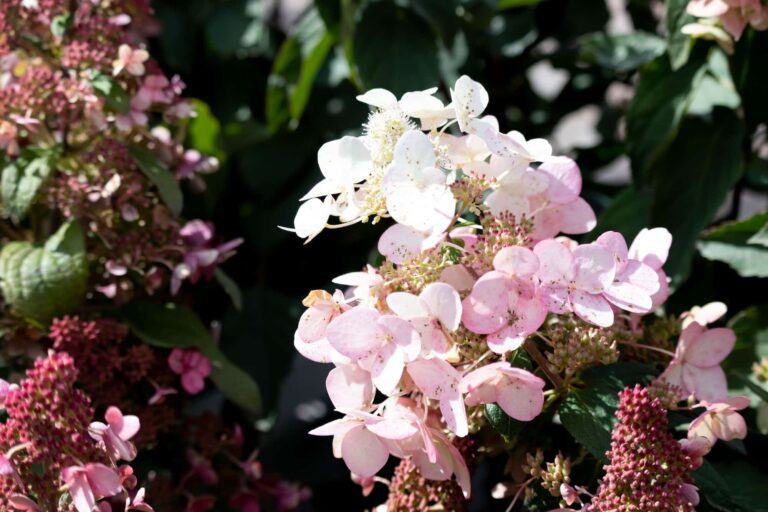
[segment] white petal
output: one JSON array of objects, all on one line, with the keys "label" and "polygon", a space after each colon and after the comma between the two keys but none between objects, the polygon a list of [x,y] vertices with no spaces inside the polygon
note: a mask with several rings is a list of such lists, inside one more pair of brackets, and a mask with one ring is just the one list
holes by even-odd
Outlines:
[{"label": "white petal", "polygon": [[324,176],[335,183],[342,184],[358,183],[366,179],[370,174],[373,167],[370,152],[361,138],[347,136],[328,142],[322,145],[318,152],[318,163]]}]

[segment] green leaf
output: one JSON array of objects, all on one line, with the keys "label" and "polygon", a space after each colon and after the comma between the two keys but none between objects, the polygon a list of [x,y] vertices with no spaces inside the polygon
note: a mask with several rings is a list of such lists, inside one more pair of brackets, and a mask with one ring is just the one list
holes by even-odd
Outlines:
[{"label": "green leaf", "polygon": [[179,183],[163,163],[162,164],[153,152],[138,146],[133,146],[129,148],[130,153],[136,161],[140,169],[155,186],[161,198],[175,215],[180,215],[183,205],[183,197]]},{"label": "green leaf", "polygon": [[741,104],[741,98],[733,81],[729,65],[728,57],[720,48],[714,48],[710,50],[707,62],[707,72],[695,91],[688,110],[688,114],[707,115],[711,113],[715,107],[720,106],[732,109],[738,108]]},{"label": "green leaf", "polygon": [[736,333],[736,342],[732,351],[723,363],[723,367],[728,374],[747,377],[751,376],[753,363],[760,360],[764,357],[768,357],[768,304],[752,306],[739,312],[730,320],[728,326]]},{"label": "green leaf", "polygon": [[202,154],[214,156],[222,161],[226,156],[221,146],[221,125],[219,121],[211,111],[209,106],[201,100],[197,99],[188,100],[192,103],[196,114],[190,121],[188,131],[190,146]]},{"label": "green leaf", "polygon": [[499,10],[509,9],[518,7],[535,5],[541,2],[541,0],[499,0],[498,5]]},{"label": "green leaf", "polygon": [[668,35],[668,53],[671,66],[673,70],[677,70],[687,63],[693,46],[693,41],[691,37],[682,33],[682,27],[687,24],[695,21],[695,18],[685,11],[689,0],[667,0],[667,7],[666,20]]},{"label": "green leaf", "polygon": [[211,379],[226,397],[246,410],[256,413],[261,411],[261,395],[257,385],[251,376],[235,365],[223,354],[204,325],[193,311],[187,307],[175,304],[162,305],[143,301],[136,301],[127,305],[123,310],[123,315],[134,333],[147,344],[163,348],[196,348],[212,361]]},{"label": "green leaf", "polygon": [[387,89],[398,95],[408,91],[425,89],[439,84],[439,60],[438,49],[434,35],[425,20],[412,11],[389,2],[374,2],[367,5],[356,28],[354,40],[354,57],[360,76],[366,89],[379,87]]},{"label": "green leaf", "polygon": [[514,419],[509,416],[496,404],[486,404],[484,409],[485,415],[492,427],[498,431],[508,442],[512,442],[519,432],[525,427],[526,423]]},{"label": "green leaf", "polygon": [[266,107],[268,127],[271,133],[275,132],[290,120],[298,123],[309,100],[316,77],[334,44],[337,37],[327,30],[317,9],[310,9],[302,18],[291,35],[283,43],[274,62],[268,81],[266,100]]},{"label": "green leaf", "polygon": [[243,58],[270,54],[272,50],[272,38],[269,28],[269,12],[261,0],[235,0],[216,7],[212,12],[205,26],[205,34],[210,48],[221,57],[234,57]]},{"label": "green leaf", "polygon": [[126,90],[111,76],[103,74],[98,74],[91,80],[91,84],[95,92],[105,100],[106,106],[120,114],[128,114],[130,111],[130,96]]},{"label": "green leaf", "polygon": [[760,243],[760,235],[757,243],[752,242],[753,238],[759,234],[768,221],[768,213],[761,213],[744,220],[726,223],[707,232],[697,245],[700,253],[707,259],[723,262],[727,264],[743,277],[768,277],[768,247]]},{"label": "green leaf", "polygon": [[645,384],[653,374],[653,368],[637,363],[619,363],[610,365],[590,368],[582,374],[584,387],[570,392],[560,404],[558,411],[562,423],[578,442],[586,447],[596,458],[605,459],[605,452],[610,448],[610,435],[615,423],[615,413],[619,402],[618,393],[627,387],[638,383]]},{"label": "green leaf", "polygon": [[237,283],[222,270],[217,267],[214,272],[214,276],[219,284],[224,290],[230,298],[236,310],[242,310],[242,293]]},{"label": "green leaf", "polygon": [[691,118],[683,124],[674,142],[647,173],[655,191],[650,225],[667,227],[673,235],[673,243],[665,269],[675,286],[687,277],[696,242],[701,231],[711,223],[718,209],[743,172],[742,148],[743,126],[735,112],[718,108],[709,119]]},{"label": "green leaf", "polygon": [[28,242],[12,242],[5,245],[0,253],[0,284],[5,300],[16,313],[38,324],[45,324],[54,317],[73,310],[85,296],[88,282],[88,266],[82,229],[76,221],[62,225],[56,233],[49,238],[43,246],[34,245]]},{"label": "green leaf", "polygon": [[642,70],[634,99],[630,105],[627,114],[627,147],[636,176],[642,179],[645,172],[675,137],[684,115],[692,101],[695,90],[702,81],[707,68],[703,59],[693,60],[679,70],[673,71],[667,59],[660,57],[650,63]]},{"label": "green leaf", "polygon": [[51,32],[55,37],[59,39],[63,38],[72,25],[72,16],[70,12],[65,14],[59,15],[53,18],[50,26]]},{"label": "green leaf", "polygon": [[650,222],[653,193],[649,190],[637,190],[634,186],[630,186],[617,195],[606,209],[599,215],[597,226],[586,237],[591,240],[597,237],[601,233],[611,230],[620,232],[628,240],[633,239],[641,229],[648,226]]},{"label": "green leaf", "polygon": [[[703,465],[693,473],[694,480],[705,502],[716,510],[724,512],[761,512],[766,510],[764,495],[765,486],[768,482],[763,474],[754,469],[747,469],[748,464],[742,461],[737,464],[743,470],[740,476],[729,472],[727,480],[723,475],[727,474],[725,470],[731,466],[715,465],[705,460]],[[742,492],[742,484],[753,490],[763,491],[755,495],[751,492]],[[734,491],[738,488],[739,492]]]},{"label": "green leaf", "polygon": [[3,214],[18,222],[24,218],[42,186],[50,176],[54,159],[54,155],[50,153],[30,159],[33,155],[26,152],[3,169],[1,181],[1,190]]},{"label": "green leaf", "polygon": [[601,32],[588,34],[580,38],[580,58],[588,63],[597,65],[614,72],[624,72],[633,70],[661,55],[666,49],[666,42],[661,38],[653,34],[640,31],[627,34],[611,35]]}]

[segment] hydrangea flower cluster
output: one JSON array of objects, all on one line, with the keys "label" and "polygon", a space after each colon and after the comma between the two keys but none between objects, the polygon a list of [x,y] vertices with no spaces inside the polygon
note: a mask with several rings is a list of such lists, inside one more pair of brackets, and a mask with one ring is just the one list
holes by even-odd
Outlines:
[{"label": "hydrangea flower cluster", "polygon": [[108,502],[114,499],[128,510],[151,512],[152,508],[143,501],[143,490],[138,488],[130,466],[117,463],[133,461],[137,453],[131,440],[139,430],[140,424],[136,416],[122,414],[117,407],[109,407],[106,411],[106,423],[91,422],[94,412],[86,395],[76,388],[77,370],[68,354],[52,352],[46,358],[38,360],[23,380],[8,391],[3,402],[8,418],[0,427],[0,505],[5,510],[39,511],[60,509],[61,504],[71,505],[78,512],[91,512],[100,500],[107,499],[98,510],[112,510]]},{"label": "hydrangea flower cluster", "polygon": [[[742,434],[733,415],[741,403],[730,403],[720,363],[733,347],[733,331],[705,326],[714,319],[696,309],[687,315],[676,354],[642,343],[645,328],[641,317],[660,308],[670,292],[663,268],[673,239],[665,228],[643,229],[630,244],[618,232],[604,232],[588,244],[562,236],[584,234],[595,228],[595,213],[580,195],[582,180],[578,164],[568,157],[553,155],[550,143],[514,132],[503,133],[494,117],[483,114],[490,100],[484,86],[463,75],[451,90],[448,106],[434,96],[436,89],[407,93],[398,100],[391,92],[376,88],[357,98],[373,107],[362,136],[346,136],[321,146],[317,160],[324,178],[303,197],[292,230],[308,241],[325,229],[390,218],[396,222],[384,231],[377,246],[386,260],[380,267],[342,275],[333,281],[347,289],[310,292],[293,341],[298,352],[315,362],[334,364],[325,382],[330,400],[343,417],[310,431],[314,435],[333,437],[333,455],[343,459],[356,481],[370,482],[392,456],[408,461],[421,477],[434,481],[455,480],[467,498],[470,493],[470,472],[456,444],[478,429],[478,407],[494,403],[512,419],[526,423],[540,416],[587,366],[616,362],[622,346],[655,350],[673,359],[655,386],[674,390],[673,403],[692,396],[707,410],[691,427],[695,439]],[[635,395],[647,392],[625,392],[623,416],[630,422],[638,407],[648,420],[626,426],[669,445],[656,402]],[[556,494],[575,499],[576,490],[558,488]],[[531,364],[520,364],[521,352]]]},{"label": "hydrangea flower cluster", "polygon": [[132,296],[136,287],[152,293],[167,283],[175,295],[185,279],[194,282],[202,277],[211,278],[216,265],[231,255],[239,240],[221,244],[214,239],[214,227],[199,220],[186,224],[179,218],[180,182],[189,182],[197,191],[205,186],[199,177],[218,169],[217,160],[182,146],[188,122],[196,113],[192,104],[180,96],[185,86],[178,77],[166,77],[144,48],[145,32],[155,26],[147,0],[54,2],[5,1],[0,9],[0,26],[3,34],[0,51],[0,148],[14,161],[25,162],[36,157],[47,158],[52,169],[41,178],[40,193],[47,205],[66,219],[78,219],[89,228],[89,255],[98,265],[101,278],[95,289],[108,297],[122,302]]}]

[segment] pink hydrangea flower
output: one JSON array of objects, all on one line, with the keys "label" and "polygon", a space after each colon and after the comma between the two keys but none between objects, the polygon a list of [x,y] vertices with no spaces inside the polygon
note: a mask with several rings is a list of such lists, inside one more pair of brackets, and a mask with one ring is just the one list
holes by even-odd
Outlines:
[{"label": "pink hydrangea flower", "polygon": [[349,411],[346,417],[336,420],[310,431],[310,435],[325,436],[333,436],[334,457],[342,458],[351,472],[362,478],[372,477],[387,463],[390,453],[387,441],[396,441],[409,438],[419,431],[410,421],[399,418],[384,418],[360,411]]},{"label": "pink hydrangea flower", "polygon": [[121,411],[116,407],[112,406],[107,409],[105,416],[107,423],[96,422],[92,422],[89,427],[89,434],[93,439],[98,441],[103,444],[110,457],[115,461],[120,460],[131,461],[136,457],[137,453],[136,446],[129,441],[138,433],[140,426],[140,422],[138,417],[133,415],[123,415]]},{"label": "pink hydrangea flower", "polygon": [[330,371],[326,379],[326,388],[332,403],[337,410],[347,410],[354,409],[365,410],[371,406],[375,395],[375,391],[370,373],[355,364],[340,365]]},{"label": "pink hydrangea flower", "polygon": [[697,399],[715,402],[727,396],[727,382],[725,374],[720,365],[731,351],[735,343],[735,334],[731,329],[725,328],[706,329],[696,322],[691,322],[681,333],[674,357],[660,378],[680,390],[681,399],[693,394]]},{"label": "pink hydrangea flower", "polygon": [[342,355],[331,346],[326,337],[326,329],[331,321],[349,308],[341,291],[337,290],[333,295],[321,290],[311,292],[302,302],[307,308],[300,318],[298,327],[294,335],[294,346],[301,355],[313,361],[323,363],[334,363],[339,365],[352,363],[350,359]]},{"label": "pink hydrangea flower", "polygon": [[465,394],[465,403],[470,406],[492,403],[497,403],[502,410],[511,417],[520,421],[529,421],[536,417],[542,410],[544,399],[543,390],[545,383],[542,379],[525,370],[513,367],[507,362],[496,362],[475,370],[464,376],[461,381],[460,388],[461,392]]},{"label": "pink hydrangea flower", "polygon": [[16,510],[28,512],[42,512],[42,510],[36,502],[27,496],[19,494],[14,494],[9,497],[9,502],[12,507]]},{"label": "pink hydrangea flower", "polygon": [[616,264],[611,251],[595,243],[578,246],[571,251],[559,241],[550,239],[539,242],[533,249],[540,263],[537,275],[541,282],[543,295],[549,311],[560,314],[572,312],[586,321],[602,327],[608,327],[613,324],[614,314],[610,304],[603,295],[606,290],[614,281],[616,273]]},{"label": "pink hydrangea flower", "polygon": [[211,374],[211,364],[208,358],[195,349],[183,349],[177,348],[172,350],[168,358],[168,363],[172,371],[180,375],[182,386],[188,394],[196,394],[202,391],[205,385],[203,380]]},{"label": "pink hydrangea flower", "polygon": [[204,276],[207,280],[212,277],[217,265],[232,255],[235,248],[242,244],[243,240],[239,238],[216,246],[212,245],[214,237],[214,229],[212,224],[199,220],[191,220],[180,229],[179,234],[186,244],[186,250],[182,263],[178,264],[174,269],[171,281],[171,294],[177,294],[184,279],[194,283]]},{"label": "pink hydrangea flower", "polygon": [[538,290],[535,276],[539,268],[539,261],[536,255],[529,249],[521,247],[507,247],[498,252],[493,260],[494,270],[483,275],[474,285],[471,292],[463,302],[464,312],[462,319],[467,329],[480,334],[488,334],[487,343],[494,352],[502,354],[520,347],[528,334],[536,331],[542,324],[546,317],[547,309]]},{"label": "pink hydrangea flower", "polygon": [[734,396],[712,403],[704,401],[700,403],[698,407],[704,407],[705,411],[690,424],[688,431],[688,439],[703,438],[708,440],[710,444],[714,444],[717,440],[730,441],[736,439],[744,439],[747,434],[747,426],[745,420],[737,411],[747,408],[750,404],[749,398],[742,396]]},{"label": "pink hydrangea flower", "polygon": [[362,368],[370,372],[375,385],[382,393],[389,394],[394,392],[401,378],[406,363],[412,361],[418,357],[421,350],[421,342],[419,334],[409,322],[395,315],[383,315],[375,309],[365,306],[359,306],[345,312],[331,321],[326,330],[326,337],[333,348],[343,355],[358,363]]},{"label": "pink hydrangea flower", "polygon": [[445,233],[441,231],[434,232],[424,231],[419,231],[411,227],[397,223],[388,228],[380,237],[377,247],[380,253],[395,264],[402,264],[408,259],[436,246],[445,239]]},{"label": "pink hydrangea flower", "polygon": [[141,512],[154,512],[154,510],[149,504],[145,502],[145,488],[139,488],[132,497],[127,498],[126,503],[126,511],[135,510]]},{"label": "pink hydrangea flower", "polygon": [[[660,277],[655,269],[639,260],[629,256],[629,251],[622,235],[614,231],[608,231],[597,238],[596,243],[604,247],[613,253],[616,263],[616,274],[612,283],[607,286],[603,294],[607,300],[619,308],[634,313],[647,313],[654,307],[653,296],[661,289]],[[646,252],[654,251],[655,247],[642,249]],[[636,255],[643,256],[645,254],[639,254],[633,243]]]},{"label": "pink hydrangea flower", "polygon": [[457,436],[462,437],[468,435],[468,423],[464,401],[460,390],[461,374],[450,364],[438,358],[419,359],[408,364],[408,373],[421,392],[427,397],[438,401],[440,410],[448,428],[454,432]]},{"label": "pink hydrangea flower", "polygon": [[143,49],[132,49],[128,44],[122,44],[118,49],[118,57],[113,63],[113,73],[116,77],[124,70],[130,74],[136,76],[142,76],[145,72],[145,63],[149,58],[149,53]]},{"label": "pink hydrangea flower", "polygon": [[78,512],[92,512],[97,505],[97,500],[119,494],[123,489],[117,471],[100,463],[89,463],[81,466],[71,466],[64,468],[61,472],[61,476],[72,498],[73,503]]},{"label": "pink hydrangea flower", "polygon": [[418,296],[404,292],[395,292],[387,295],[387,305],[395,314],[411,323],[420,334],[422,343],[422,352],[426,355],[434,354],[439,355],[446,354],[452,346],[444,331],[454,332],[458,329],[462,314],[462,303],[458,292],[448,284],[438,282],[428,284]]},{"label": "pink hydrangea flower", "polygon": [[656,308],[666,301],[669,294],[668,278],[662,268],[667,260],[672,241],[672,236],[666,228],[653,228],[651,229],[643,228],[636,236],[629,248],[628,253],[628,258],[642,263],[655,270],[658,276],[659,290],[652,295],[653,308]]}]

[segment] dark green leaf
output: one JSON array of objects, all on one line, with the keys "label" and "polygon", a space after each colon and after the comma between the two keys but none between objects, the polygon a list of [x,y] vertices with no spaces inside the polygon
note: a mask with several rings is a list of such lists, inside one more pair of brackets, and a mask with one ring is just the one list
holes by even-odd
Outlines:
[{"label": "dark green leaf", "polygon": [[542,1],[540,0],[499,0],[498,9],[501,10],[524,6],[536,5]]},{"label": "dark green leaf", "polygon": [[327,30],[317,10],[311,9],[304,15],[294,31],[283,43],[275,60],[268,81],[266,101],[268,127],[272,134],[290,120],[297,122],[301,117],[309,99],[316,77],[335,42],[335,36]]},{"label": "dark green leaf", "polygon": [[653,193],[649,190],[638,191],[635,187],[631,186],[626,189],[616,196],[606,210],[600,214],[596,228],[586,236],[592,240],[606,231],[612,230],[620,232],[627,240],[631,240],[641,229],[650,225],[651,210],[653,199]]},{"label": "dark green leaf", "polygon": [[672,71],[668,59],[661,57],[650,63],[642,70],[639,84],[627,114],[627,146],[636,175],[642,179],[645,172],[671,142],[677,132],[684,115],[692,101],[695,90],[702,81],[707,68],[704,59],[695,59],[679,70]]},{"label": "dark green leaf", "polygon": [[191,309],[175,304],[161,305],[143,301],[136,301],[125,307],[123,313],[126,320],[135,334],[147,344],[164,348],[196,348],[211,360],[212,366],[211,378],[224,395],[235,403],[252,412],[259,412],[261,408],[261,396],[257,385],[251,377],[231,362],[220,350],[204,325]]},{"label": "dark green leaf", "polygon": [[41,187],[50,176],[54,158],[53,154],[50,153],[32,158],[34,155],[24,154],[3,168],[1,182],[2,207],[4,215],[10,217],[16,222],[22,220],[26,215]]},{"label": "dark green leaf", "polygon": [[252,56],[265,55],[271,52],[272,44],[268,21],[268,13],[263,2],[259,0],[238,0],[233,2],[229,2],[214,9],[212,14],[205,27],[206,34],[209,45],[214,52],[224,57],[238,57],[242,58]]},{"label": "dark green leaf", "polygon": [[[766,510],[765,505],[764,495],[756,501],[752,500],[749,495],[741,492],[742,481],[731,474],[728,479],[723,477],[724,472],[706,460],[703,465],[693,473],[695,483],[698,487],[704,501],[716,510],[724,512],[760,512]],[[766,483],[765,476],[751,469],[747,470],[745,463],[740,462],[739,466],[745,470],[743,475],[745,484],[764,491]],[[730,484],[737,484],[738,492]]]},{"label": "dark green leaf", "polygon": [[0,284],[5,300],[17,314],[43,325],[56,316],[73,310],[85,296],[88,280],[88,266],[82,229],[76,221],[62,225],[41,247],[27,242],[12,242],[5,245],[0,253]]},{"label": "dark green leaf", "polygon": [[690,55],[693,42],[692,38],[681,31],[682,27],[687,24],[695,21],[695,18],[685,11],[689,0],[667,0],[667,12],[666,19],[668,35],[668,51],[670,64],[673,70],[677,70],[686,64]]},{"label": "dark green leaf", "polygon": [[567,395],[560,405],[558,412],[562,423],[568,431],[596,457],[603,459],[610,446],[610,434],[615,422],[615,412],[619,404],[618,393],[627,387],[638,383],[645,384],[653,374],[653,368],[637,363],[620,363],[611,365],[594,367],[583,372],[583,388],[576,389]]},{"label": "dark green leaf", "polygon": [[484,409],[485,415],[492,427],[498,431],[508,442],[512,442],[515,437],[524,427],[526,423],[514,419],[509,416],[496,404],[487,404]]},{"label": "dark green leaf", "polygon": [[673,243],[665,269],[676,285],[687,277],[696,241],[701,231],[710,223],[731,189],[743,172],[743,165],[741,148],[743,133],[742,123],[733,111],[719,109],[708,119],[691,118],[684,123],[674,142],[648,172],[655,189],[651,225],[668,227],[673,236]]},{"label": "dark green leaf", "polygon": [[580,39],[580,58],[590,64],[594,64],[615,72],[624,72],[633,70],[661,55],[666,50],[666,42],[661,38],[652,34],[638,31],[633,33],[616,35],[609,35],[603,32],[588,34]]},{"label": "dark green leaf", "polygon": [[398,95],[408,91],[424,89],[439,85],[439,60],[437,44],[428,24],[414,12],[389,2],[373,2],[366,7],[356,28],[354,43],[354,57],[361,78],[366,89],[378,87],[388,89]]},{"label": "dark green leaf", "polygon": [[217,267],[214,272],[214,276],[219,284],[224,290],[230,298],[237,311],[242,309],[242,293],[237,283],[231,278],[220,268]]},{"label": "dark green leaf", "polygon": [[130,110],[130,96],[126,90],[112,77],[104,74],[98,74],[92,79],[91,84],[95,92],[103,98],[107,107],[120,114],[128,114]]},{"label": "dark green leaf", "polygon": [[159,160],[152,152],[141,147],[137,146],[132,146],[129,151],[136,161],[140,169],[155,186],[161,198],[175,215],[180,215],[183,205],[183,196],[178,182],[168,169]]},{"label": "dark green leaf", "polygon": [[[727,223],[707,232],[698,245],[699,252],[706,258],[726,263],[742,276],[747,277],[768,277],[768,247],[761,243],[759,234],[768,221],[768,213],[762,213],[740,221]],[[757,236],[757,243],[753,240]]]},{"label": "dark green leaf", "polygon": [[730,320],[728,326],[736,333],[736,342],[734,348],[723,363],[723,367],[728,374],[732,376],[731,384],[736,392],[736,385],[748,386],[743,380],[751,378],[752,372],[752,365],[764,357],[768,357],[768,304],[752,306],[741,311]]}]

